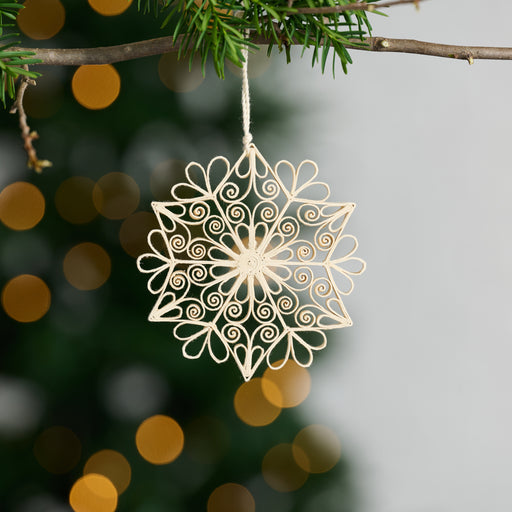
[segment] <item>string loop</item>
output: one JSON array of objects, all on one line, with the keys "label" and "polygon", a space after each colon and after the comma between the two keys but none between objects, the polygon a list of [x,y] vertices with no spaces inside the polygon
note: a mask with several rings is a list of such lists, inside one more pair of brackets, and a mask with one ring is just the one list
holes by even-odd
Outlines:
[{"label": "string loop", "polygon": [[[242,105],[243,127],[243,146],[245,151],[249,152],[249,147],[253,139],[253,137],[250,131],[250,98],[248,76],[248,61],[249,55],[248,48],[247,46],[243,48],[242,53],[244,60],[242,68]],[[250,32],[246,29],[246,38],[249,39]]]}]

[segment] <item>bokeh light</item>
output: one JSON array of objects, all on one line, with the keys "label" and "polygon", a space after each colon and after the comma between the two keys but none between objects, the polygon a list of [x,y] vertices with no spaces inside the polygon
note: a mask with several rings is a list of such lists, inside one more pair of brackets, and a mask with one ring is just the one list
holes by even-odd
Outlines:
[{"label": "bokeh light", "polygon": [[40,491],[23,497],[20,501],[18,507],[16,507],[16,512],[72,512],[68,505],[64,502],[60,496],[59,497],[47,491],[41,489]]},{"label": "bokeh light", "polygon": [[116,489],[118,495],[122,494],[130,484],[131,476],[131,468],[129,463],[123,455],[115,450],[106,449],[98,452],[91,456],[87,461],[84,467],[84,475],[93,473],[105,476],[110,480]]},{"label": "bokeh light", "polygon": [[152,367],[137,364],[118,369],[107,377],[102,387],[103,400],[108,412],[117,418],[125,420],[141,420],[162,410],[168,398],[169,388],[164,377]]},{"label": "bokeh light", "polygon": [[240,484],[232,483],[226,483],[216,488],[211,494],[208,500],[207,507],[207,512],[255,512],[256,507],[254,498],[248,489]]},{"label": "bokeh light", "polygon": [[333,468],[340,458],[341,452],[341,445],[339,439],[333,431],[324,425],[315,424],[304,428],[298,433],[293,442],[293,455],[298,465],[303,469],[309,473],[321,473],[326,472]]},{"label": "bokeh light", "polygon": [[64,258],[63,267],[64,274],[69,283],[76,288],[80,290],[93,290],[98,288],[104,284],[110,276],[111,268],[111,261],[109,256],[103,248],[95,243],[86,242],[77,245],[70,249]]},{"label": "bokeh light", "polygon": [[20,29],[26,36],[36,40],[44,40],[49,39],[56,35],[63,27],[65,20],[65,10],[60,0],[27,0],[23,3],[24,9],[22,9],[17,17],[17,22]]},{"label": "bokeh light", "polygon": [[148,232],[159,227],[154,213],[140,211],[131,215],[124,220],[121,226],[119,236],[121,245],[128,254],[133,257],[137,257],[143,253],[150,252],[150,248],[147,241]]},{"label": "bokeh light", "polygon": [[114,512],[117,507],[118,498],[115,486],[109,479],[102,475],[96,474],[87,474],[76,481],[70,492],[69,499],[69,503],[75,512]]},{"label": "bokeh light", "polygon": [[150,189],[155,199],[159,201],[168,201],[171,193],[171,189],[184,174],[186,164],[183,160],[169,159],[158,164],[151,173],[150,178]]},{"label": "bokeh light", "polygon": [[104,65],[84,65],[79,67],[75,72],[72,81],[72,91],[76,101],[87,109],[98,110],[109,107],[117,98],[120,92],[121,80],[117,71],[111,64]]},{"label": "bokeh light", "polygon": [[51,300],[51,294],[49,288],[43,280],[36,276],[28,274],[23,274],[12,279],[5,285],[2,291],[1,301],[4,311],[14,320],[24,323],[35,322],[44,316],[50,308]]},{"label": "bokeh light", "polygon": [[194,57],[191,68],[190,63],[189,55],[184,56],[178,60],[178,56],[176,52],[163,54],[160,58],[158,65],[158,71],[160,79],[165,86],[172,91],[180,93],[189,92],[199,87],[204,80],[204,77],[201,70],[201,59],[198,57]]},{"label": "bokeh light", "polygon": [[[263,394],[261,378],[253,378],[252,380],[243,383],[238,389],[234,398],[234,405],[235,411],[239,418],[245,423],[252,426],[264,426],[273,422],[279,415],[282,408],[269,402]],[[279,393],[277,388],[273,390],[275,394]],[[268,385],[269,389],[273,384],[270,382]]]},{"label": "bokeh light", "polygon": [[67,179],[61,183],[55,195],[55,202],[57,210],[63,219],[73,224],[84,224],[90,222],[97,216],[98,212],[93,202],[92,197],[95,182],[89,178],[76,176]]},{"label": "bokeh light", "polygon": [[185,430],[187,439],[186,450],[190,457],[196,461],[205,464],[213,464],[221,458],[225,453],[229,442],[227,426],[219,419],[211,416],[202,416],[193,420],[187,425]]},{"label": "bokeh light", "polygon": [[[276,370],[269,368],[266,369],[262,378],[262,387],[263,393],[268,401],[277,406],[284,408],[294,407],[302,403],[308,397],[311,387],[311,379],[309,371],[299,365],[294,361],[289,359],[282,367]],[[275,366],[279,366],[282,362],[278,362]]]},{"label": "bokeh light", "polygon": [[141,456],[150,463],[157,465],[167,464],[173,461],[181,454],[184,444],[184,434],[179,424],[173,419],[167,416],[161,415],[155,415],[145,420],[139,427],[136,434],[136,446]]},{"label": "bokeh light", "polygon": [[299,489],[306,481],[308,477],[308,473],[296,464],[292,450],[292,445],[288,443],[283,443],[275,446],[268,451],[264,457],[262,465],[262,470],[263,478],[270,487],[279,492],[290,492]]},{"label": "bokeh light", "polygon": [[33,228],[43,218],[45,210],[45,201],[43,195],[37,187],[27,182],[15,182],[4,188],[0,194],[0,220],[8,227],[14,230],[25,230]]},{"label": "bokeh light", "polygon": [[118,15],[124,12],[131,4],[133,0],[88,0],[89,5],[97,12],[102,15],[107,16],[113,16]]},{"label": "bokeh light", "polygon": [[30,381],[23,379],[19,379],[0,375],[0,437],[4,440],[8,438],[15,439],[24,437],[37,426],[43,414],[44,408],[43,394],[38,387]]},{"label": "bokeh light", "polygon": [[42,432],[36,439],[34,445],[34,455],[41,466],[49,472],[55,474],[61,474],[66,473],[73,469],[78,463],[80,459],[82,450],[80,441],[73,431],[66,427],[62,426],[53,426]]},{"label": "bokeh light", "polygon": [[136,210],[140,200],[140,190],[135,180],[126,174],[119,172],[113,172],[105,175],[98,180],[93,190],[93,201],[96,208],[104,217],[115,220],[126,218]]}]

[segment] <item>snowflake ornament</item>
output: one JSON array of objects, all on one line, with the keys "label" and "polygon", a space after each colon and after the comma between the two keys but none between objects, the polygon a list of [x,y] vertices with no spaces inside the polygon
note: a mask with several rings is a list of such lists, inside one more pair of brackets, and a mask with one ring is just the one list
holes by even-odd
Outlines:
[{"label": "snowflake ornament", "polygon": [[199,358],[206,350],[217,364],[233,358],[245,380],[249,380],[263,362],[273,369],[279,369],[291,358],[305,368],[312,363],[314,352],[326,347],[326,330],[353,325],[342,301],[354,288],[352,277],[364,272],[365,262],[354,255],[357,248],[357,239],[343,231],[355,207],[353,203],[329,202],[329,186],[316,180],[318,168],[314,161],[304,161],[296,168],[287,161],[281,161],[272,169],[254,145],[250,143],[233,167],[225,157],[215,157],[206,169],[194,161],[186,169],[186,182],[174,186],[171,192],[173,201],[151,203],[160,227],[148,233],[148,241],[152,252],[139,257],[137,263],[141,272],[150,274],[148,288],[157,298],[148,320],[174,323],[173,336],[183,343],[182,352],[187,359]]}]

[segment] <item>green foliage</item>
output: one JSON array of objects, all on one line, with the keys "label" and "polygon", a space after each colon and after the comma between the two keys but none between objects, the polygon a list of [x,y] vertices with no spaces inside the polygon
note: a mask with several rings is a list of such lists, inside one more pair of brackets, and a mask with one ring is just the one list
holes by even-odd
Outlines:
[{"label": "green foliage", "polygon": [[[245,30],[250,30],[252,34],[270,41],[269,54],[276,45],[280,51],[284,50],[289,61],[291,43],[300,44],[305,49],[313,47],[312,64],[320,63],[323,72],[331,49],[333,49],[333,71],[337,55],[345,73],[348,64],[352,62],[346,46],[365,45],[364,38],[371,33],[371,25],[365,11],[360,10],[325,13],[308,13],[300,12],[302,8],[315,9],[343,6],[359,3],[359,0],[296,0],[290,4],[285,0],[139,0],[138,5],[140,11],[163,17],[162,27],[170,31],[174,39],[179,45],[180,56],[190,53],[190,59],[199,53],[204,67],[208,54],[212,55],[216,71],[220,77],[224,77],[224,65],[226,58],[241,68],[243,60],[242,50],[246,47],[256,47],[245,35]],[[374,3],[378,0],[368,0],[368,3]]]},{"label": "green foliage", "polygon": [[10,1],[0,1],[0,100],[5,108],[7,97],[13,99],[15,95],[15,81],[20,76],[31,78],[39,77],[38,73],[27,70],[23,66],[40,62],[39,60],[27,58],[35,54],[31,52],[13,51],[12,48],[20,42],[12,39],[20,34],[15,33],[6,33],[5,29],[15,26],[16,17],[23,6],[15,0]]}]

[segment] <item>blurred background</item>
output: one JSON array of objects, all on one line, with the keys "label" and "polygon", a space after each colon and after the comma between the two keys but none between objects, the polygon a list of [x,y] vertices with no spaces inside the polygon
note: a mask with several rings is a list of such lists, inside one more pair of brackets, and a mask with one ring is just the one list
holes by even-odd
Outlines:
[{"label": "blurred background", "polygon": [[[146,277],[137,272],[134,258],[145,250],[145,233],[154,226],[149,202],[167,199],[170,186],[181,178],[186,161],[206,162],[220,153],[233,161],[241,152],[240,80],[234,73],[221,82],[209,68],[205,79],[169,55],[97,68],[40,68],[44,76],[27,92],[26,107],[31,127],[39,132],[38,153],[55,164],[39,176],[27,170],[16,118],[3,113],[0,122],[0,285],[2,291],[0,361],[0,511],[54,512],[91,510],[91,489],[102,496],[92,510],[139,512],[181,511],[271,511],[424,512],[502,510],[510,509],[512,411],[509,405],[511,328],[508,319],[512,281],[509,224],[512,218],[509,144],[511,63],[504,62],[458,62],[420,56],[354,53],[348,76],[323,74],[298,53],[289,66],[283,55],[254,57],[250,65],[254,140],[271,164],[283,158],[297,164],[308,157],[319,163],[321,179],[332,186],[334,199],[359,204],[346,229],[360,240],[359,254],[369,265],[346,304],[355,326],[335,333],[309,372],[293,366],[272,374],[283,398],[274,404],[263,392],[259,381],[245,386],[234,365],[184,360],[167,324],[149,324],[146,319],[154,298],[146,291]],[[130,2],[31,0],[19,21],[26,46],[63,47],[99,46],[154,37],[159,22],[141,15]],[[418,13],[411,5],[392,9],[389,19],[374,17],[374,34],[460,44],[511,46],[508,27],[512,6],[503,0],[493,3],[494,16],[483,19],[480,2],[426,1]]]},{"label": "blurred background", "polygon": [[[149,203],[170,198],[171,185],[184,179],[184,166],[191,160],[206,163],[220,153],[235,162],[242,150],[240,79],[234,72],[221,82],[209,66],[204,80],[196,64],[189,73],[188,62],[177,62],[174,53],[118,65],[71,68],[41,67],[42,77],[27,93],[25,104],[32,128],[41,135],[37,145],[39,157],[51,159],[54,165],[40,176],[27,169],[16,116],[2,115],[0,134],[0,287],[1,291],[0,398],[0,511],[19,512],[129,512],[200,511],[221,512],[354,510],[358,497],[336,427],[310,415],[303,406],[313,384],[309,371],[291,363],[267,376],[280,393],[265,393],[260,376],[245,384],[235,364],[217,365],[207,357],[194,361],[183,359],[180,344],[172,340],[172,325],[146,321],[155,299],[146,289],[147,276],[137,272],[135,257],[149,251],[145,236],[157,225]],[[63,47],[94,47],[146,39],[158,34],[159,20],[138,14],[135,1],[62,2],[58,0],[28,0],[18,22],[26,46]],[[285,96],[278,96],[262,87],[276,75],[263,51],[251,64],[254,127],[261,144],[279,150],[273,141],[291,141],[295,133],[286,134],[298,110]]]}]

